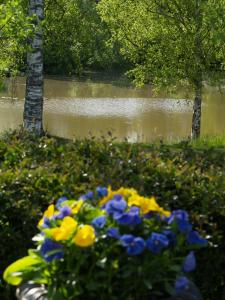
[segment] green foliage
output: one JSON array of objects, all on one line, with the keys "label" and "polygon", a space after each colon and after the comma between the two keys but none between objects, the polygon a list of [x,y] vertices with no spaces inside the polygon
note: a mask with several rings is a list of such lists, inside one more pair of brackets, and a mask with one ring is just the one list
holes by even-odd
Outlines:
[{"label": "green foliage", "polygon": [[[0,141],[0,204],[2,213],[0,219],[0,238],[3,242],[0,250],[1,264],[0,269],[2,270],[16,259],[26,255],[27,248],[31,247],[30,240],[36,231],[36,225],[41,216],[42,212],[50,202],[57,200],[62,195],[75,198],[99,185],[111,185],[115,190],[121,186],[137,188],[142,195],[155,195],[160,204],[171,209],[183,208],[191,213],[192,220],[201,232],[207,232],[210,237],[210,245],[209,249],[197,253],[199,265],[195,281],[203,293],[206,300],[223,299],[225,287],[224,279],[225,275],[223,266],[225,241],[224,229],[225,223],[225,195],[224,170],[225,160],[224,149],[218,151],[213,148],[196,149],[186,143],[175,146],[157,145],[133,145],[126,143],[116,144],[112,142],[88,140],[69,142],[63,140],[45,137],[39,139],[28,136],[21,139],[19,134],[10,134]],[[3,294],[2,298],[7,300],[7,295]]]},{"label": "green foliage", "polygon": [[45,71],[49,74],[81,74],[84,69],[105,69],[111,67],[116,63],[119,64],[121,60],[118,54],[115,46],[108,47],[107,42],[109,38],[109,32],[105,25],[101,21],[96,9],[96,2],[91,0],[84,1],[82,0],[69,0],[53,1],[46,1],[45,10],[45,17],[44,30],[45,34],[44,38],[45,44],[44,48],[45,64]]},{"label": "green foliage", "polygon": [[200,139],[193,141],[190,143],[196,148],[208,148],[212,147],[221,148],[225,148],[225,133],[224,135],[214,136],[204,136]]},{"label": "green foliage", "polygon": [[201,1],[197,0],[180,0],[176,1],[166,0],[139,0],[135,1],[129,0],[122,1],[118,0],[102,0],[98,6],[102,18],[108,25],[112,34],[112,38],[120,43],[121,47],[121,53],[136,65],[129,74],[134,77],[137,84],[142,84],[150,81],[157,85],[162,85],[166,86],[175,85],[179,82],[188,81],[195,86],[197,82],[201,82],[202,78],[213,80],[224,74],[225,53],[224,48],[224,22],[225,4],[224,0],[212,1],[214,0],[205,0]]},{"label": "green foliage", "polygon": [[18,66],[22,64],[24,55],[24,52],[26,48],[26,40],[29,35],[32,34],[32,27],[29,18],[27,18],[24,9],[22,0],[2,0],[0,3],[0,74],[4,74],[10,72],[12,74],[18,70]]},{"label": "green foliage", "polygon": [[[4,278],[9,284],[14,285],[18,285],[22,282],[22,278],[23,279],[21,275],[23,270],[30,270],[28,269],[40,263],[40,257],[38,260],[38,257],[32,257],[31,255],[22,258],[18,260],[14,263],[10,265],[10,266],[4,273]],[[12,276],[10,275],[13,273],[17,273],[16,275]],[[18,271],[19,269],[20,273]]]}]

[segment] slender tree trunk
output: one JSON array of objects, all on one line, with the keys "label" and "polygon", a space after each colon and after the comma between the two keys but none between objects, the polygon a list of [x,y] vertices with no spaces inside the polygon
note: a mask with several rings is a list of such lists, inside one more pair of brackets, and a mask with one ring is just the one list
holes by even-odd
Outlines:
[{"label": "slender tree trunk", "polygon": [[30,132],[34,132],[35,134],[40,135],[43,133],[43,84],[44,86],[43,77],[43,37],[41,25],[41,22],[44,18],[44,0],[29,0],[29,16],[35,15],[38,17],[34,19],[35,31],[34,35],[29,42],[30,50],[27,55],[27,73],[26,90],[23,123],[24,129]]},{"label": "slender tree trunk", "polygon": [[192,138],[195,139],[200,137],[201,123],[201,113],[202,95],[202,83],[197,83],[195,89],[195,96],[193,108],[192,128]]},{"label": "slender tree trunk", "polygon": [[196,67],[195,65],[196,71],[194,81],[193,81],[195,89],[195,96],[193,109],[192,128],[192,139],[196,139],[200,137],[201,123],[201,116],[202,94],[202,80],[203,82],[202,73],[202,65],[203,67],[202,60],[203,60],[202,41],[201,33],[202,27],[202,19],[203,17],[201,8],[202,2],[202,0],[196,0],[195,17],[196,24],[195,41],[195,49],[196,63]]}]

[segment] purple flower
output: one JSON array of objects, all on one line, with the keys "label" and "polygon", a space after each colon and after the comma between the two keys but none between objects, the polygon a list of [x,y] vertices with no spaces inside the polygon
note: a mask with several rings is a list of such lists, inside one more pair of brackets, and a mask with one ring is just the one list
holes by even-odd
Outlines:
[{"label": "purple flower", "polygon": [[106,216],[98,216],[100,217],[95,217],[97,218],[93,219],[92,224],[94,227],[100,229],[104,227],[106,223]]},{"label": "purple flower", "polygon": [[50,219],[46,217],[44,217],[42,228],[49,228],[51,224]]},{"label": "purple flower", "polygon": [[121,225],[126,225],[133,226],[137,225],[141,223],[140,210],[138,207],[132,206],[128,212],[120,214],[114,214],[114,219]]},{"label": "purple flower", "polygon": [[118,229],[116,228],[109,228],[107,231],[107,236],[113,238],[119,239],[120,238],[120,234]]},{"label": "purple flower", "polygon": [[122,195],[118,194],[115,194],[113,197],[113,199],[119,201],[123,199]]},{"label": "purple flower", "polygon": [[94,196],[94,193],[91,191],[89,191],[89,192],[81,196],[80,199],[85,201],[88,200],[92,200]]},{"label": "purple flower", "polygon": [[66,197],[63,196],[59,198],[56,204],[56,208],[59,210],[62,206],[61,205],[62,203],[68,200]]},{"label": "purple flower", "polygon": [[57,219],[62,219],[67,216],[71,215],[72,211],[70,207],[68,206],[64,206],[61,208],[60,209],[59,215],[58,213],[54,218]]},{"label": "purple flower", "polygon": [[46,261],[49,262],[50,262],[55,259],[61,259],[63,256],[63,250],[62,252],[63,245],[60,244],[56,242],[51,240],[52,239],[45,239],[45,240],[40,249],[41,254]]},{"label": "purple flower", "polygon": [[174,210],[171,215],[168,219],[168,224],[171,224],[175,221],[180,232],[183,233],[187,233],[191,231],[192,230],[192,226],[189,222],[189,217],[187,212],[183,210]]},{"label": "purple flower", "polygon": [[172,213],[172,214],[169,219],[169,225],[172,221],[173,222],[174,219],[179,219],[189,221],[189,217],[188,213],[184,210],[174,210]]},{"label": "purple flower", "polygon": [[126,234],[122,236],[121,235],[120,241],[121,241],[123,246],[125,247],[128,254],[131,255],[138,255],[142,253],[144,251],[145,247],[145,243],[144,239],[140,237],[136,237],[130,234]]},{"label": "purple flower", "polygon": [[196,267],[196,261],[195,256],[193,251],[191,251],[186,257],[183,263],[182,270],[183,272],[187,273],[193,271]]},{"label": "purple flower", "polygon": [[169,240],[166,235],[158,233],[155,233],[153,232],[150,237],[146,242],[146,245],[148,249],[152,252],[156,254],[157,253],[161,252],[161,250],[169,246]]},{"label": "purple flower", "polygon": [[177,279],[175,283],[175,289],[177,293],[179,293],[183,291],[188,290],[190,285],[190,281],[187,277],[183,276],[178,278]]},{"label": "purple flower", "polygon": [[96,192],[99,198],[102,198],[108,195],[108,189],[105,187],[100,187],[100,186],[96,188]]},{"label": "purple flower", "polygon": [[127,202],[121,197],[119,198],[114,198],[106,203],[105,205],[105,209],[109,215],[110,214],[117,215],[117,216],[123,213],[125,210],[127,206]]},{"label": "purple flower", "polygon": [[154,215],[155,217],[155,213],[151,212],[147,212],[149,213],[143,215],[144,218],[149,219],[153,217]]},{"label": "purple flower", "polygon": [[187,237],[187,241],[189,245],[190,244],[202,246],[206,246],[208,243],[208,241],[200,236],[198,232],[196,231],[193,231],[189,232],[189,233]]}]

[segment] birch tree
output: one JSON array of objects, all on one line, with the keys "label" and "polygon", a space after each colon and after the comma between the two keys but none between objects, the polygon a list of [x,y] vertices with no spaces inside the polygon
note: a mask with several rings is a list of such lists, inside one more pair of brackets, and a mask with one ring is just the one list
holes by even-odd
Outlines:
[{"label": "birch tree", "polygon": [[188,82],[191,86],[194,93],[192,127],[192,137],[197,139],[200,135],[201,121],[202,88],[204,80],[213,83],[218,82],[219,78],[224,76],[225,66],[225,0],[130,0],[102,0],[99,4],[99,11],[103,20],[107,23],[112,33],[113,39],[119,41],[121,48],[121,53],[132,62],[134,66],[130,73],[135,79],[135,84],[142,84],[146,82],[152,82],[154,86],[174,86]]},{"label": "birch tree", "polygon": [[23,125],[25,130],[36,133],[37,135],[41,135],[43,132],[43,88],[44,84],[43,75],[43,35],[41,23],[44,19],[44,0],[29,0],[29,16],[33,17],[33,22],[35,29],[33,36],[30,38],[29,43],[30,48],[27,55],[27,71],[26,90],[24,110]]}]

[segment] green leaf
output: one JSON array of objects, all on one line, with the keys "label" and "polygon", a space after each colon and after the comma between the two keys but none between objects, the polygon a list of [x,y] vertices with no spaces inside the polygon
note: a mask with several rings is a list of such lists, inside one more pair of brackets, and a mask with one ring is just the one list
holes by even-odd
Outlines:
[{"label": "green leaf", "polygon": [[151,280],[147,279],[144,279],[144,284],[149,290],[153,290],[151,289],[153,288]]},{"label": "green leaf", "polygon": [[40,258],[36,257],[27,256],[23,258],[18,260],[7,267],[7,268],[4,272],[3,277],[5,281],[12,285],[18,285],[22,282],[23,276],[23,271],[24,271],[28,268],[41,263],[42,261]]}]

